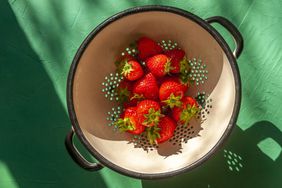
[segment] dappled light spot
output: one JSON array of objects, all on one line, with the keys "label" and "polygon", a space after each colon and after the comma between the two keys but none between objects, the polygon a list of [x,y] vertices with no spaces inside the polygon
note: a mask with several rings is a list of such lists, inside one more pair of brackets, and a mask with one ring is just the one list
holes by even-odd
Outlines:
[{"label": "dappled light spot", "polygon": [[266,138],[258,143],[257,145],[262,152],[274,161],[279,157],[282,150],[281,146],[274,140],[272,138],[268,137],[269,138]]},{"label": "dappled light spot", "polygon": [[10,171],[10,170],[6,164],[0,161],[0,172],[1,176],[0,187],[3,188],[1,187],[17,188],[19,187],[16,181]]}]

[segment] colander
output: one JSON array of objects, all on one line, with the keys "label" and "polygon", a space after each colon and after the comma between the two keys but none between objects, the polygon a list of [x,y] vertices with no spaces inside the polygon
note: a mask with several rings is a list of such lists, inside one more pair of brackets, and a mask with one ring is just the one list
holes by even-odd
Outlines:
[{"label": "colander", "polygon": [[[82,168],[95,171],[107,167],[125,175],[142,179],[152,179],[169,177],[186,172],[202,164],[210,158],[226,140],[236,122],[240,106],[241,94],[240,76],[236,62],[243,48],[243,40],[240,33],[233,24],[223,17],[212,17],[204,20],[193,14],[180,9],[164,6],[145,6],[128,9],[115,15],[106,20],[92,31],[82,43],[75,56],[71,65],[67,82],[67,101],[69,114],[73,129],[67,135],[65,144],[70,155]],[[114,59],[133,41],[145,35],[159,42],[166,41],[173,44],[174,40],[185,52],[193,68],[205,67],[206,78],[204,83],[188,88],[188,94],[197,97],[202,101],[202,107],[197,118],[192,119],[188,127],[178,126],[172,139],[159,145],[150,145],[144,136],[134,137],[128,133],[121,133],[115,130],[114,126],[108,126],[117,106],[114,102],[107,99],[102,91],[102,84],[108,76],[115,72]],[[227,29],[233,37],[236,49],[232,52],[226,42],[216,30],[209,24],[218,23]],[[87,161],[79,152],[72,142],[75,133],[80,141],[97,160],[97,163]]]}]

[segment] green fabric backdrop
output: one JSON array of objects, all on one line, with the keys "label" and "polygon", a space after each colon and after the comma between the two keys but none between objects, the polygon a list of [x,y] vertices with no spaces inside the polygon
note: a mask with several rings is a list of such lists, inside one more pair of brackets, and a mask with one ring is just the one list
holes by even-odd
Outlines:
[{"label": "green fabric backdrop", "polygon": [[[132,187],[137,188],[195,187],[199,188],[220,187],[268,187],[272,188],[281,187],[282,171],[282,159],[281,155],[282,137],[282,114],[281,109],[282,83],[282,0],[276,0],[169,0],[59,0],[0,0],[0,7],[0,117],[1,121],[0,130],[0,188],[41,188],[64,187],[101,188],[106,187],[115,188]],[[118,12],[131,7],[150,4],[159,4],[173,6],[187,10],[204,18],[220,15],[229,19],[238,27],[244,38],[245,47],[241,56],[238,61],[242,80],[243,99],[237,125],[227,142],[221,150],[205,164],[191,172],[163,180],[151,181],[138,180],[121,175],[107,168],[97,172],[88,172],[77,166],[69,157],[64,147],[64,138],[71,126],[66,109],[66,78],[71,61],[79,45],[91,30],[108,17]],[[231,46],[234,46],[230,36],[223,28],[216,26]],[[80,146],[81,151],[90,158],[86,151]]]}]

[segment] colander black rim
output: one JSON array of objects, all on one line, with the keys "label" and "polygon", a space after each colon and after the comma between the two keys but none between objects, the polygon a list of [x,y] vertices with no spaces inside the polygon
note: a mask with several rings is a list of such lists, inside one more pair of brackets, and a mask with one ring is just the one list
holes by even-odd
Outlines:
[{"label": "colander black rim", "polygon": [[[237,120],[240,108],[241,100],[241,80],[238,67],[236,60],[227,44],[220,34],[211,26],[206,21],[195,15],[185,10],[169,6],[153,5],[148,6],[141,6],[128,9],[118,13],[112,16],[103,22],[94,29],[89,34],[79,47],[70,67],[67,82],[67,104],[69,116],[73,127],[77,136],[82,143],[87,149],[101,164],[114,170],[124,175],[140,179],[157,179],[171,177],[182,173],[187,172],[199,166],[209,159],[212,155],[216,153],[226,140],[229,136],[233,129]],[[97,151],[93,148],[84,135],[79,125],[76,115],[73,102],[73,84],[77,66],[82,55],[89,44],[96,35],[100,32],[107,26],[113,22],[126,16],[133,14],[144,12],[148,12],[150,11],[157,11],[174,13],[193,21],[209,32],[218,43],[221,47],[229,61],[233,74],[235,82],[235,103],[231,117],[227,127],[223,135],[212,149],[201,158],[189,165],[179,169],[173,171],[161,173],[154,173],[150,174],[140,173],[123,168],[113,163],[105,158]]]}]

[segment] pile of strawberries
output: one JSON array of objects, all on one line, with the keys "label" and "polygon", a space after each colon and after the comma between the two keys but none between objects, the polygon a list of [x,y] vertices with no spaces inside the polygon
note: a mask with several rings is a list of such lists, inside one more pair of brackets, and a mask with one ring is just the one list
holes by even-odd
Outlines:
[{"label": "pile of strawberries", "polygon": [[[145,133],[148,139],[151,144],[159,144],[168,140],[172,137],[177,126],[188,126],[189,122],[199,111],[199,106],[195,99],[186,95],[188,88],[192,83],[189,79],[190,68],[184,51],[180,49],[165,50],[153,40],[147,37],[142,37],[136,42],[138,53],[136,57],[126,54],[119,58],[116,64],[118,73],[122,75],[123,79],[117,88],[118,98],[124,110],[120,117],[115,123],[116,127],[121,131],[125,131],[137,135]],[[144,66],[141,62],[145,62]]]}]

